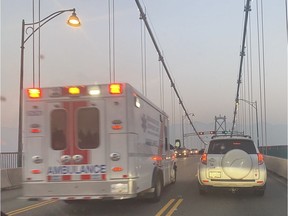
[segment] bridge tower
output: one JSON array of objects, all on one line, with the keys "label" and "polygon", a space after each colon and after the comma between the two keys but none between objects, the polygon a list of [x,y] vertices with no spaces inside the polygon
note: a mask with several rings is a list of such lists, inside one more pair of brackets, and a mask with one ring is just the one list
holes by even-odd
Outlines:
[{"label": "bridge tower", "polygon": [[223,118],[220,114],[219,117],[215,116],[215,123],[214,130],[216,134],[219,133],[225,133],[227,131],[226,128],[226,116],[223,116]]}]

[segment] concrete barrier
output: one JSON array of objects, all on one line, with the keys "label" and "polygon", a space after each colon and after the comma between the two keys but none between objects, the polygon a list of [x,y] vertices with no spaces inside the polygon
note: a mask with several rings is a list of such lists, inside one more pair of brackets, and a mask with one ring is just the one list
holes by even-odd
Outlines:
[{"label": "concrete barrier", "polygon": [[279,158],[277,157],[264,155],[264,159],[266,166],[267,169],[272,172],[277,174],[278,175],[287,179],[287,159]]},{"label": "concrete barrier", "polygon": [[22,168],[14,168],[10,169],[1,169],[1,189],[13,188],[16,187],[21,186],[22,182]]},{"label": "concrete barrier", "polygon": [[1,189],[3,188],[7,188],[11,187],[11,183],[9,178],[8,175],[7,169],[3,169],[2,171],[1,169]]}]

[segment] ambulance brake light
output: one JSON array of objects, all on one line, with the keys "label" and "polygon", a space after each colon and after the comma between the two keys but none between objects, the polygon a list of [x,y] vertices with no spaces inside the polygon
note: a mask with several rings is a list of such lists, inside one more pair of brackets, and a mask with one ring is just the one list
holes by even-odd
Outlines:
[{"label": "ambulance brake light", "polygon": [[37,88],[30,88],[32,89],[28,89],[28,94],[29,98],[35,99],[36,98],[40,98],[41,96],[41,89]]},{"label": "ambulance brake light", "polygon": [[110,84],[109,87],[109,93],[112,94],[122,94],[123,88],[122,89],[122,84],[121,84],[113,83],[115,84]]}]

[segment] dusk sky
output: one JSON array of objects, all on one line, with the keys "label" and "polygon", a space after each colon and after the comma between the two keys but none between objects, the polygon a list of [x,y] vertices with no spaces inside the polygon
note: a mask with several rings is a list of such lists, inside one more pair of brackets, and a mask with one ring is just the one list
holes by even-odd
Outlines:
[{"label": "dusk sky", "polygon": [[[243,31],[244,9],[245,0],[140,0],[141,4],[146,8],[149,23],[152,27],[165,60],[174,79],[188,112],[196,114],[193,118],[197,129],[197,122],[207,123],[214,123],[214,116],[227,116],[227,121],[232,123],[240,60],[240,50]],[[82,25],[78,28],[72,28],[65,23],[71,14],[67,12],[50,21],[41,28],[40,49],[41,87],[75,85],[84,85],[110,82],[109,67],[109,29],[108,0],[41,0],[40,13],[43,18],[56,11],[75,8]],[[287,37],[285,15],[285,0],[262,0],[264,15],[264,61],[266,77],[267,122],[271,125],[287,125]],[[22,18],[27,23],[33,22],[32,0],[1,0],[1,96],[7,100],[1,100],[1,128],[8,128],[17,129],[18,125],[21,27]],[[116,82],[127,82],[142,92],[141,67],[141,25],[143,29],[135,1],[131,0],[115,0],[115,68]],[[147,97],[160,107],[160,75],[158,56],[147,32],[146,34],[146,45]],[[259,67],[256,14],[256,0],[251,2],[251,37],[247,38],[251,42],[253,89],[253,101],[260,103],[259,94]],[[168,77],[164,75],[165,84],[164,91],[165,102],[164,109],[168,114],[171,122],[172,111],[175,107],[175,124],[180,124],[182,112],[179,108],[178,101],[173,104],[171,100],[171,90]],[[32,87],[32,38],[25,44],[24,77],[24,88]],[[35,37],[35,71],[38,75],[38,33]],[[9,144],[2,130],[1,145],[17,145],[17,130],[14,140]],[[35,0],[35,21],[38,21],[38,0]]]}]

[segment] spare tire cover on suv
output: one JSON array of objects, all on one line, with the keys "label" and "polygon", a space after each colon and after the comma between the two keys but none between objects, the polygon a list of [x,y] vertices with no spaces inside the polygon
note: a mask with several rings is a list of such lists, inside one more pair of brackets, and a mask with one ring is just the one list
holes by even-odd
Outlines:
[{"label": "spare tire cover on suv", "polygon": [[233,149],[225,154],[223,158],[221,163],[224,173],[228,176],[233,179],[241,179],[247,176],[252,168],[252,160],[250,156],[245,151],[238,149]]}]

